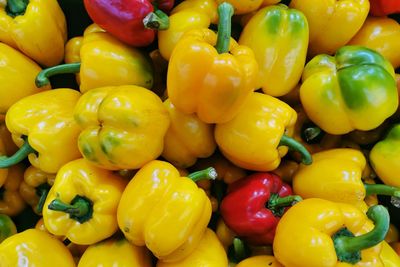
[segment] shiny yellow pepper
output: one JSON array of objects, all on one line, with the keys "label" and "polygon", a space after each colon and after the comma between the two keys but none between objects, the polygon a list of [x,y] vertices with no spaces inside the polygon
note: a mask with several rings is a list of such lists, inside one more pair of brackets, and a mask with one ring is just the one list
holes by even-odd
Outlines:
[{"label": "shiny yellow pepper", "polygon": [[213,267],[224,267],[228,265],[228,260],[227,255],[216,234],[211,230],[207,228],[203,235],[203,236],[195,250],[191,254],[180,261],[176,262],[163,262],[162,260],[158,261],[156,267],[186,267],[190,266]]},{"label": "shiny yellow pepper", "polygon": [[31,0],[27,1],[15,0],[5,0],[0,3],[0,41],[20,50],[26,55],[42,65],[47,66],[52,66],[62,62],[64,55],[64,47],[67,37],[67,30],[65,16],[57,1],[49,0]]},{"label": "shiny yellow pepper", "polygon": [[179,4],[171,11],[171,15],[187,10],[194,10],[205,14],[209,17],[212,24],[217,24],[218,22],[218,15],[217,8],[218,6],[214,0],[187,0],[183,1]]},{"label": "shiny yellow pepper", "polygon": [[156,257],[166,262],[179,261],[191,254],[196,248],[200,241],[211,217],[211,203],[203,190],[198,188],[194,181],[198,178],[205,175],[215,179],[215,170],[209,169],[199,173],[195,173],[186,177],[181,177],[178,171],[174,166],[167,162],[154,160],[148,163],[139,170],[126,187],[119,203],[117,216],[119,227],[127,239],[135,245],[140,246],[146,245]]},{"label": "shiny yellow pepper", "polygon": [[259,9],[262,4],[263,4],[264,0],[216,0],[217,3],[220,4],[224,2],[227,2],[233,5],[234,9],[234,14],[238,15],[243,14],[249,13],[255,11]]},{"label": "shiny yellow pepper", "polygon": [[236,117],[226,123],[217,124],[215,130],[215,139],[220,149],[224,156],[236,165],[245,169],[260,171],[270,171],[276,169],[279,165],[282,157],[284,157],[288,151],[288,146],[302,153],[304,164],[311,164],[312,160],[310,155],[306,149],[299,143],[290,137],[293,133],[297,115],[295,111],[290,106],[274,97],[260,93],[252,93],[247,101]]},{"label": "shiny yellow pepper", "polygon": [[126,184],[126,180],[114,174],[110,171],[98,168],[83,159],[78,159],[63,166],[59,171],[46,199],[43,209],[43,217],[45,226],[48,231],[54,235],[65,236],[74,243],[84,245],[89,245],[103,240],[109,237],[116,232],[118,228],[116,214],[119,201]]},{"label": "shiny yellow pepper", "polygon": [[74,113],[75,120],[81,126],[82,130],[78,140],[79,149],[84,157],[91,162],[99,167],[112,170],[125,169],[138,169],[148,162],[155,159],[161,155],[163,148],[164,136],[167,131],[170,121],[167,109],[163,104],[159,97],[151,91],[146,88],[130,85],[115,87],[104,87],[91,90],[82,96],[76,106]]},{"label": "shiny yellow pepper", "polygon": [[54,183],[54,181],[56,174],[52,174],[44,172],[32,166],[30,166],[25,170],[24,175],[24,179],[21,183],[19,188],[19,192],[22,197],[26,203],[30,205],[33,209],[35,213],[40,214],[42,213],[42,209],[48,193],[51,187]]},{"label": "shiny yellow pepper", "polygon": [[104,86],[135,85],[151,89],[153,82],[153,68],[150,59],[139,50],[129,46],[121,42],[108,33],[104,32],[91,32],[84,36],[80,50],[81,63],[73,63],[60,65],[46,69],[39,73],[36,79],[36,85],[40,87],[50,83],[48,78],[59,73],[80,73],[80,91],[84,93],[92,89]]},{"label": "shiny yellow pepper", "polygon": [[196,113],[201,120],[207,123],[218,123],[230,121],[240,110],[255,87],[255,80],[258,68],[253,52],[247,47],[238,45],[232,38],[228,38],[231,32],[231,26],[232,6],[226,3],[219,6],[220,21],[218,35],[207,29],[192,30],[186,33],[180,40],[173,51],[169,64],[167,78],[167,89],[170,100],[178,109],[187,114]]},{"label": "shiny yellow pepper", "polygon": [[164,105],[168,111],[170,119],[170,125],[164,137],[164,147],[162,155],[164,158],[175,166],[183,168],[189,167],[195,164],[197,158],[206,158],[212,155],[216,147],[213,132],[213,125],[202,122],[195,114],[188,115],[180,112],[168,99],[164,101]]},{"label": "shiny yellow pepper", "polygon": [[[158,31],[158,45],[160,52],[164,59],[169,60],[174,49],[179,41],[185,33],[191,30],[196,29],[207,29],[210,25],[210,17],[205,13],[201,12],[201,10],[189,9],[184,9],[169,16],[169,25],[168,29],[162,31]],[[214,2],[215,8],[216,10],[216,5]]]},{"label": "shiny yellow pepper", "polygon": [[398,22],[393,19],[386,17],[368,17],[364,23],[362,27],[354,37],[350,40],[349,45],[357,45],[364,46],[377,51],[390,61],[394,68],[400,67],[400,55],[396,52],[399,42],[400,44],[400,26]]},{"label": "shiny yellow pepper", "polygon": [[396,267],[400,266],[400,257],[389,244],[385,241],[383,241],[382,244],[382,249],[380,255],[381,260],[383,263],[384,267]]},{"label": "shiny yellow pepper", "polygon": [[131,244],[124,238],[113,238],[95,244],[90,246],[86,250],[83,254],[78,263],[77,267],[109,266],[122,267],[152,267],[150,254],[148,252],[145,247],[138,247]]},{"label": "shiny yellow pepper", "polygon": [[367,266],[382,267],[384,266],[380,258],[381,244],[388,229],[389,225],[389,214],[385,207],[379,205],[371,207],[366,215],[355,207],[351,205],[343,203],[338,203],[316,198],[301,201],[287,211],[281,219],[277,227],[273,247],[275,257],[284,267],[322,267]]},{"label": "shiny yellow pepper", "polygon": [[9,109],[6,116],[6,124],[8,129],[12,134],[13,141],[21,148],[15,154],[7,158],[1,157],[0,162],[1,168],[8,167],[22,160],[27,156],[31,164],[37,168],[49,173],[56,173],[62,165],[81,156],[78,149],[77,141],[80,130],[73,117],[73,110],[81,94],[73,89],[58,89],[43,92],[26,97],[20,100]]},{"label": "shiny yellow pepper", "polygon": [[309,25],[310,31],[308,53],[312,56],[323,53],[328,54],[333,54],[341,47],[348,43],[351,39],[358,31],[362,26],[368,14],[370,5],[368,0],[292,0],[290,3],[290,7],[298,10],[304,13],[307,19]]},{"label": "shiny yellow pepper", "polygon": [[223,246],[226,252],[228,249],[232,244],[236,235],[225,223],[222,218],[220,218],[217,223],[216,230],[216,234],[219,240]]},{"label": "shiny yellow pepper", "polygon": [[280,164],[277,169],[273,170],[272,172],[277,175],[284,181],[287,183],[291,183],[295,174],[298,170],[299,169],[299,165],[297,162],[290,160],[282,160]]},{"label": "shiny yellow pepper", "polygon": [[295,175],[293,181],[293,189],[294,193],[299,195],[303,198],[321,198],[333,201],[351,204],[359,208],[364,211],[368,209],[364,200],[366,196],[373,194],[378,194],[400,196],[400,189],[383,185],[371,184],[364,184],[362,180],[362,172],[366,165],[366,159],[360,151],[352,149],[341,148],[328,150],[313,154],[313,164],[309,166],[301,165],[299,170]]},{"label": "shiny yellow pepper", "polygon": [[256,88],[262,88],[264,93],[274,96],[282,96],[294,89],[300,80],[306,59],[309,33],[307,20],[303,13],[294,9],[290,9],[284,5],[277,5],[263,8],[254,15],[245,26],[240,36],[238,44],[250,47],[253,51],[259,65],[259,69]]},{"label": "shiny yellow pepper", "polygon": [[21,163],[13,166],[8,169],[8,173],[6,179],[4,183],[0,188],[0,214],[5,214],[11,216],[17,215],[25,208],[26,204],[24,200],[19,192],[20,185],[23,180],[24,172],[24,167]]},{"label": "shiny yellow pepper", "polygon": [[0,67],[0,114],[5,114],[12,104],[25,97],[51,88],[48,86],[41,88],[36,87],[34,80],[36,76],[41,70],[40,66],[23,54],[11,47],[3,43],[0,43],[0,59],[2,63]]},{"label": "shiny yellow pepper", "polygon": [[274,256],[267,255],[264,255],[260,256],[254,256],[246,259],[237,264],[236,267],[267,267],[265,266],[272,267],[283,267],[276,259]]},{"label": "shiny yellow pepper", "polygon": [[23,232],[11,236],[0,244],[0,260],[1,266],[37,266],[43,267],[54,266],[55,262],[60,267],[76,267],[72,255],[62,242],[54,238],[50,235],[37,229],[30,229]]}]

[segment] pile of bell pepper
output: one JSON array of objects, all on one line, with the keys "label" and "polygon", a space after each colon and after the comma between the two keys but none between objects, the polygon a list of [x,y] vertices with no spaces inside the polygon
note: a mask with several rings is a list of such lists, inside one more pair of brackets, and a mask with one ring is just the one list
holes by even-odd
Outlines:
[{"label": "pile of bell pepper", "polygon": [[0,266],[71,267],[113,266],[124,267],[259,267],[263,266],[308,267],[359,266],[400,267],[400,106],[400,0],[294,0],[288,1],[268,0],[5,0],[0,2]]}]

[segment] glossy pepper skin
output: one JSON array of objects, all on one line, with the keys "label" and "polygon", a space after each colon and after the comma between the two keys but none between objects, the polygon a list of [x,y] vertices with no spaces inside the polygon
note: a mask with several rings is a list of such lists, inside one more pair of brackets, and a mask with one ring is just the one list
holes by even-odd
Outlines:
[{"label": "glossy pepper skin", "polygon": [[[152,43],[155,37],[156,33],[155,29],[163,29],[168,28],[168,18],[164,13],[160,16],[158,12],[162,11],[168,11],[173,7],[174,1],[172,0],[160,0],[156,1],[144,0],[135,0],[131,1],[125,0],[117,0],[113,1],[101,0],[84,0],[85,8],[93,21],[107,31],[128,45],[140,47],[141,46],[147,46]],[[148,15],[156,16],[157,20],[154,20],[159,23],[155,25],[147,24],[144,20]],[[155,5],[162,10],[156,11],[153,5]]]},{"label": "glossy pepper skin", "polygon": [[[26,141],[35,152],[29,151],[28,158],[31,164],[37,168],[49,173],[56,173],[60,167],[68,162],[81,156],[78,149],[77,141],[80,130],[78,124],[74,122],[73,111],[76,104],[81,95],[79,92],[71,89],[57,89],[43,92],[26,97],[20,100],[9,109],[6,116],[6,124],[8,129],[12,134],[13,140],[19,147],[26,146]],[[59,152],[62,147],[62,153]]]},{"label": "glossy pepper skin", "polygon": [[385,184],[393,186],[400,187],[400,164],[399,160],[400,146],[400,124],[395,124],[389,131],[386,137],[382,140],[374,145],[369,155],[372,167],[378,176]]},{"label": "glossy pepper skin", "polygon": [[106,32],[90,32],[85,34],[82,41],[82,45],[80,49],[80,57],[81,63],[64,64],[43,70],[36,78],[36,86],[43,86],[49,84],[49,77],[61,73],[80,73],[80,91],[84,93],[92,89],[105,86],[132,85],[142,86],[147,88],[151,88],[153,84],[153,69],[150,59],[139,50],[129,46],[121,42]]},{"label": "glossy pepper skin", "polygon": [[207,228],[202,237],[198,245],[194,251],[190,255],[186,257],[182,260],[177,262],[163,262],[162,260],[158,261],[156,267],[181,267],[194,266],[211,267],[215,267],[228,266],[228,258],[226,253],[222,245],[217,236],[211,229]]},{"label": "glossy pepper skin", "polygon": [[0,244],[0,261],[3,266],[21,266],[21,262],[25,266],[53,266],[56,262],[58,267],[76,267],[75,263],[71,254],[67,248],[62,242],[54,238],[49,234],[36,229],[27,229],[29,230],[11,236]]},{"label": "glossy pepper skin", "polygon": [[95,244],[86,249],[79,261],[77,267],[107,266],[130,267],[152,267],[151,258],[149,253],[145,247],[141,247],[135,246],[131,244],[124,238],[113,238]]},{"label": "glossy pepper skin", "polygon": [[169,99],[164,101],[164,105],[168,111],[170,119],[170,125],[164,137],[164,147],[162,156],[175,166],[183,168],[189,167],[195,164],[197,158],[206,158],[212,155],[215,150],[216,146],[213,133],[214,128],[213,125],[204,123],[194,114],[188,115],[181,112],[173,105]]},{"label": "glossy pepper skin", "polygon": [[288,151],[288,147],[280,144],[283,135],[292,136],[297,116],[296,112],[287,104],[271,96],[260,93],[252,93],[244,105],[235,118],[226,123],[217,124],[215,128],[215,139],[220,149],[224,156],[236,165],[245,169],[259,171],[268,171],[276,169],[279,165],[282,157],[284,157]]},{"label": "glossy pepper skin", "polygon": [[370,0],[370,5],[371,5],[370,9],[370,13],[375,16],[385,16],[391,14],[400,13],[400,4],[398,1],[394,0]]},{"label": "glossy pepper skin", "polygon": [[191,179],[181,176],[176,168],[168,162],[154,160],[148,163],[140,169],[126,187],[119,203],[117,216],[119,227],[129,241],[133,244],[139,246],[145,245],[156,257],[166,262],[179,261],[191,254],[199,243],[205,231],[211,216],[211,204],[205,192],[196,185]]},{"label": "glossy pepper skin", "polygon": [[[364,200],[366,196],[377,193],[371,191],[375,185],[369,184],[364,184],[362,178],[363,171],[366,165],[366,159],[360,151],[354,149],[341,148],[328,150],[313,154],[313,164],[309,166],[301,165],[293,180],[293,188],[294,192],[304,198],[321,198],[333,201],[351,204],[359,208],[365,212],[368,208]],[[383,192],[378,192],[381,194],[387,194]],[[396,191],[393,187],[391,190]]]},{"label": "glossy pepper skin", "polygon": [[62,167],[57,174],[54,184],[50,190],[43,208],[43,213],[44,223],[48,231],[55,235],[65,236],[74,243],[82,245],[88,245],[93,244],[111,236],[118,229],[116,217],[117,207],[126,183],[124,179],[107,170],[98,168],[83,159],[78,159],[67,164]]},{"label": "glossy pepper skin", "polygon": [[[368,0],[341,0],[337,1],[329,0],[314,0],[310,1],[294,0],[290,2],[290,7],[301,11],[307,18],[310,30],[308,53],[312,56],[323,53],[330,54],[334,54],[338,49],[346,44],[357,32],[362,26],[368,14],[370,5]],[[344,29],[339,31],[336,29]]]},{"label": "glossy pepper skin", "polygon": [[383,121],[394,113],[398,106],[398,97],[393,68],[390,63],[378,53],[365,47],[355,46],[346,46],[339,49],[334,57],[326,55],[320,55],[313,58],[305,67],[302,78],[303,82],[300,89],[300,99],[309,118],[324,131],[331,134],[345,134],[356,129],[366,131],[378,127]]},{"label": "glossy pepper skin", "polygon": [[256,13],[245,26],[242,32],[238,44],[250,47],[253,51],[257,60],[259,67],[259,71],[257,79],[257,88],[262,88],[264,93],[274,96],[281,96],[290,92],[298,83],[301,77],[305,62],[307,53],[309,32],[307,20],[303,13],[294,9],[290,9],[284,5],[277,5],[263,8]]},{"label": "glossy pepper skin", "polygon": [[6,179],[4,183],[0,189],[0,214],[5,214],[9,216],[14,216],[19,214],[25,208],[26,204],[19,191],[20,184],[23,180],[24,171],[24,167],[21,163],[13,166],[8,169],[8,173]]},{"label": "glossy pepper skin", "polygon": [[[389,215],[383,206],[376,206],[367,214],[375,221],[383,219],[382,223],[379,223],[379,229],[374,227],[374,225],[363,212],[348,204],[333,202],[321,199],[314,198],[302,201],[297,204],[287,211],[281,219],[276,231],[273,247],[275,257],[283,266],[290,267],[297,267],[304,266],[304,262],[310,267],[368,266],[384,267],[380,258],[381,244],[388,226]],[[343,229],[347,229],[350,235],[350,239],[353,244],[343,249],[346,243],[350,244],[342,234]],[[354,240],[353,236],[365,238],[371,236],[376,234],[374,242]],[[350,255],[347,257],[346,253],[354,249],[357,255]],[[353,247],[354,242],[361,246],[358,249]],[[376,217],[370,214],[375,212],[379,214]]]},{"label": "glossy pepper skin", "polygon": [[261,256],[256,256],[250,257],[240,262],[235,266],[238,267],[262,267],[266,266],[271,267],[283,267],[276,259],[274,256],[267,255],[263,255]]},{"label": "glossy pepper skin", "polygon": [[111,170],[126,169],[138,169],[148,162],[155,159],[161,155],[163,148],[164,136],[169,126],[170,121],[167,109],[163,104],[158,96],[151,91],[141,87],[130,85],[117,87],[105,87],[94,89],[83,95],[77,104],[74,112],[74,116],[76,121],[82,129],[78,142],[79,149],[84,157],[92,163],[102,168]]},{"label": "glossy pepper skin", "polygon": [[384,267],[395,267],[400,266],[400,257],[392,247],[385,241],[383,241],[382,244],[382,249],[380,255],[381,260],[383,263]]},{"label": "glossy pepper skin", "polygon": [[35,77],[42,69],[33,61],[23,54],[4,43],[0,43],[0,59],[2,63],[0,66],[0,114],[5,114],[12,104],[25,97],[45,90],[50,89],[50,85],[39,89],[34,82]]},{"label": "glossy pepper skin", "polygon": [[[169,60],[174,49],[179,41],[185,33],[191,30],[196,29],[207,29],[210,25],[211,21],[209,16],[206,13],[190,8],[188,9],[184,9],[171,15],[169,19],[170,21],[170,25],[168,29],[163,31],[158,31],[158,45],[160,52],[164,59]],[[216,10],[216,5],[214,2],[215,8]]]},{"label": "glossy pepper skin", "polygon": [[40,214],[42,213],[42,209],[48,193],[51,187],[54,183],[54,181],[56,174],[52,174],[44,172],[32,166],[30,166],[25,170],[24,174],[24,178],[19,187],[19,192],[22,197],[26,203],[32,207],[35,213]]},{"label": "glossy pepper skin", "polygon": [[229,121],[236,115],[243,106],[249,96],[255,88],[255,81],[258,69],[258,65],[250,48],[238,45],[232,38],[228,41],[229,45],[228,51],[220,54],[216,51],[217,35],[212,31],[207,29],[191,30],[185,34],[178,43],[175,48],[170,59],[167,77],[167,85],[168,95],[171,101],[178,109],[187,114],[191,114],[196,113],[199,118],[206,123],[220,123]]},{"label": "glossy pepper skin", "polygon": [[[288,184],[284,183],[277,175],[270,173],[255,173],[230,185],[227,195],[223,199],[221,204],[220,211],[226,225],[236,233],[240,237],[253,244],[262,245],[272,244],[274,238],[275,230],[280,218],[283,214],[285,210],[284,206],[289,206],[302,198],[291,196],[292,190]],[[287,201],[278,206],[278,199],[290,196]]]},{"label": "glossy pepper skin", "polygon": [[[394,68],[400,67],[400,55],[396,51],[397,46],[400,41],[400,26],[398,22],[393,19],[386,17],[368,17],[364,23],[362,27],[354,37],[350,40],[349,45],[358,45],[367,47],[371,49],[375,50],[385,57],[386,59],[390,61]],[[400,11],[400,4],[399,9]]]},{"label": "glossy pepper skin", "polygon": [[67,39],[67,32],[65,16],[57,1],[49,0],[31,0],[27,1],[13,0],[7,0],[0,3],[0,41],[18,49],[26,55],[40,64],[46,66],[52,66],[58,64],[63,60],[64,54],[64,45]]}]

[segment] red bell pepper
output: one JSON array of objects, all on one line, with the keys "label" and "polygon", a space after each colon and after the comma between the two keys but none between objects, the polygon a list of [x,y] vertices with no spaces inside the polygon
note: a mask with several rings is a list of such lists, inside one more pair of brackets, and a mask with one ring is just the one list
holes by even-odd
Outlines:
[{"label": "red bell pepper", "polygon": [[156,30],[163,30],[169,28],[169,17],[162,11],[169,12],[172,8],[174,4],[174,0],[160,0],[158,1],[148,0],[84,0],[85,7],[91,19],[102,28],[120,40],[130,45],[138,47],[142,46],[146,46],[150,44],[155,40]]},{"label": "red bell pepper", "polygon": [[398,0],[370,0],[370,13],[375,16],[385,16],[391,14],[400,13],[400,1]]},{"label": "red bell pepper", "polygon": [[276,227],[281,217],[288,207],[301,200],[301,197],[292,195],[292,190],[290,186],[282,181],[280,177],[272,173],[264,172],[262,173],[256,173],[235,182],[228,189],[228,193],[222,201],[220,211],[225,224],[239,236],[248,242],[255,245],[263,245],[272,244],[275,234]]}]

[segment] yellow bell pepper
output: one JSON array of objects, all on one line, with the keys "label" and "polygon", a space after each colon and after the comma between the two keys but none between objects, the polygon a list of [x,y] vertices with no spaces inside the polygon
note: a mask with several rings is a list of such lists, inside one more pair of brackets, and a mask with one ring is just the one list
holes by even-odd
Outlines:
[{"label": "yellow bell pepper", "polygon": [[2,63],[0,67],[0,114],[5,114],[12,104],[25,97],[51,88],[48,86],[41,88],[36,87],[34,80],[36,76],[42,69],[33,61],[15,49],[5,44],[0,43],[0,59]]},{"label": "yellow bell pepper", "polygon": [[352,205],[341,203],[337,203],[321,199],[314,198],[301,201],[287,211],[281,219],[277,227],[273,247],[275,257],[283,266],[290,267],[328,267],[351,266],[367,266],[382,267],[384,266],[380,258],[381,246],[389,226],[389,214],[385,207],[379,205],[371,207],[368,211],[366,215]]},{"label": "yellow bell pepper", "polygon": [[56,174],[52,174],[44,172],[30,165],[25,171],[24,175],[24,179],[21,183],[19,188],[19,192],[22,197],[27,204],[30,205],[37,214],[42,214],[43,205],[45,201],[50,188],[54,183],[54,181]]},{"label": "yellow bell pepper", "polygon": [[60,267],[76,267],[72,255],[62,242],[54,238],[50,235],[37,229],[30,229],[23,232],[11,236],[0,244],[0,260],[1,266],[38,266],[42,267],[53,266],[55,264]]},{"label": "yellow bell pepper", "polygon": [[267,255],[264,255],[260,256],[254,256],[246,259],[237,264],[236,267],[267,267],[265,266],[272,267],[283,267],[275,258],[274,256]]},{"label": "yellow bell pepper", "polygon": [[234,8],[234,14],[237,15],[249,13],[257,10],[260,8],[264,1],[265,0],[217,0],[215,1],[219,4],[226,2],[230,3]]},{"label": "yellow bell pepper", "polygon": [[[169,60],[174,49],[179,41],[185,33],[191,30],[196,29],[207,29],[210,25],[211,21],[209,16],[205,13],[201,12],[201,10],[189,9],[184,9],[169,16],[169,25],[168,29],[162,31],[158,31],[158,45],[160,52],[164,59]],[[215,8],[216,10],[216,5],[214,2]]]},{"label": "yellow bell pepper", "polygon": [[19,0],[6,0],[0,2],[0,41],[5,43],[18,49],[26,55],[42,65],[47,66],[52,66],[58,64],[63,60],[64,54],[64,45],[67,39],[67,30],[65,16],[57,1],[47,0],[31,0],[27,1]]},{"label": "yellow bell pepper", "polygon": [[227,255],[216,234],[211,230],[207,228],[202,237],[198,245],[194,251],[190,255],[186,257],[182,260],[177,262],[165,262],[161,260],[158,261],[156,267],[186,267],[190,266],[213,267],[224,267],[228,265],[228,260]]},{"label": "yellow bell pepper", "polygon": [[377,51],[390,61],[394,68],[400,67],[400,55],[396,52],[399,42],[400,44],[400,26],[398,22],[393,19],[386,17],[368,17],[364,23],[362,27],[354,37],[350,40],[349,45],[357,45],[364,46]]},{"label": "yellow bell pepper", "polygon": [[[318,55],[308,62],[304,69],[300,91],[301,102],[306,113],[311,120],[325,132],[336,135],[345,134],[356,129],[366,131],[374,129],[380,125],[398,109],[398,95],[393,67],[384,57],[375,51],[361,46],[344,46],[338,50],[334,57],[326,55]],[[339,1],[339,3],[347,1]]]},{"label": "yellow bell pepper", "polygon": [[213,125],[204,123],[194,114],[188,115],[181,112],[173,105],[168,98],[164,103],[164,105],[168,111],[170,119],[170,125],[164,137],[164,149],[162,155],[163,157],[175,166],[183,168],[189,167],[195,164],[197,158],[206,158],[212,155],[216,147],[213,132],[214,128]]},{"label": "yellow bell pepper", "polygon": [[400,142],[400,124],[395,124],[389,131],[385,138],[374,145],[370,152],[369,158],[370,158],[371,165],[380,179],[386,184],[388,185],[400,187],[400,164],[399,160]]},{"label": "yellow bell pepper", "polygon": [[85,158],[94,164],[100,167],[112,170],[125,169],[138,169],[148,162],[155,159],[162,154],[164,136],[167,131],[170,121],[167,109],[163,104],[158,96],[151,91],[141,87],[130,85],[115,87],[104,87],[91,90],[82,96],[76,106],[75,111],[75,120],[81,126],[82,130],[78,140],[79,149]]},{"label": "yellow bell pepper", "polygon": [[217,24],[218,22],[218,14],[217,10],[218,6],[214,0],[187,0],[183,1],[179,4],[171,11],[171,15],[187,10],[194,10],[205,14],[209,17],[212,24]]},{"label": "yellow bell pepper", "polygon": [[16,227],[14,223],[10,217],[4,214],[0,214],[0,243],[1,243],[6,239],[11,236],[17,233],[17,231]]},{"label": "yellow bell pepper", "polygon": [[156,257],[166,262],[179,261],[191,254],[199,243],[211,217],[211,203],[203,190],[198,188],[194,181],[204,177],[215,179],[216,174],[214,169],[209,169],[189,175],[193,180],[186,177],[181,177],[177,169],[169,163],[155,160],[148,163],[139,170],[126,187],[119,203],[117,216],[119,227],[127,239],[133,244],[139,246],[146,245]]},{"label": "yellow bell pepper", "polygon": [[[11,155],[15,153],[18,149],[18,148],[13,141],[12,136],[8,129],[7,128],[5,123],[0,123],[0,148],[0,154],[5,155]],[[1,174],[1,169],[0,172]]]},{"label": "yellow bell pepper", "polygon": [[308,53],[312,56],[323,53],[332,54],[341,47],[348,43],[351,39],[358,31],[362,26],[368,14],[370,5],[368,0],[310,0],[306,1],[302,0],[292,0],[290,3],[290,7],[298,10],[304,13],[309,24],[310,32]]},{"label": "yellow bell pepper", "polygon": [[84,93],[92,89],[105,86],[134,85],[145,87],[150,89],[153,84],[153,68],[150,59],[139,50],[121,42],[106,32],[92,32],[84,36],[80,52],[81,63],[73,63],[60,65],[46,69],[40,72],[36,79],[36,85],[40,87],[50,83],[48,78],[59,73],[80,73],[80,91]]},{"label": "yellow bell pepper", "polygon": [[20,185],[23,180],[24,172],[24,167],[21,163],[13,166],[8,169],[8,173],[6,179],[4,183],[0,189],[0,214],[5,214],[11,216],[17,215],[25,208],[26,204],[24,200],[19,192]]},{"label": "yellow bell pepper", "polygon": [[389,244],[385,241],[383,241],[382,244],[382,249],[380,255],[380,257],[384,267],[399,267],[400,265],[400,257]]},{"label": "yellow bell pepper", "polygon": [[41,231],[45,232],[50,235],[59,240],[62,241],[66,240],[66,237],[64,236],[59,236],[51,234],[47,229],[44,223],[44,220],[42,216],[37,222],[38,223],[36,223],[34,228]]},{"label": "yellow bell pepper", "polygon": [[231,26],[232,6],[226,3],[219,6],[220,21],[218,35],[208,29],[193,30],[186,33],[180,40],[173,51],[168,68],[167,81],[168,96],[176,108],[187,114],[196,113],[201,120],[207,123],[220,123],[229,121],[237,114],[255,88],[255,80],[258,69],[254,55],[250,48],[238,45],[232,38],[227,38],[231,32]]},{"label": "yellow bell pepper", "polygon": [[291,183],[295,174],[298,170],[299,169],[299,165],[297,162],[290,160],[282,160],[278,168],[272,171],[274,174],[278,175],[281,179],[287,183]]},{"label": "yellow bell pepper", "polygon": [[0,168],[5,168],[23,160],[27,155],[31,164],[35,167],[49,173],[56,173],[62,165],[81,156],[78,149],[77,141],[80,130],[73,117],[73,110],[81,94],[75,90],[69,89],[57,89],[43,92],[23,98],[13,105],[8,111],[6,117],[6,123],[7,127],[12,134],[13,141],[21,148],[15,154],[9,157],[0,157]]},{"label": "yellow bell pepper", "polygon": [[131,244],[124,238],[113,238],[95,244],[90,246],[86,250],[83,254],[79,261],[78,267],[110,266],[121,267],[152,267],[150,255],[145,247],[138,247]]},{"label": "yellow bell pepper", "polygon": [[311,164],[312,161],[311,156],[305,148],[299,143],[290,137],[293,133],[297,115],[295,111],[290,106],[274,97],[260,93],[252,93],[237,116],[230,121],[226,123],[217,124],[215,130],[215,139],[224,156],[236,165],[245,169],[260,171],[268,171],[276,169],[279,165],[282,157],[284,157],[288,151],[288,146],[292,149],[299,151],[302,155],[304,164]]},{"label": "yellow bell pepper", "polygon": [[295,88],[300,80],[306,59],[309,33],[307,19],[301,12],[294,9],[290,9],[284,5],[266,7],[258,11],[249,21],[245,26],[240,36],[239,44],[250,47],[253,51],[257,60],[259,67],[256,88],[262,88],[264,93],[274,96],[281,96],[286,94]]},{"label": "yellow bell pepper", "polygon": [[364,200],[366,196],[376,194],[400,196],[400,189],[383,185],[371,184],[364,184],[362,180],[362,172],[366,164],[366,159],[360,151],[352,149],[340,148],[338,149],[333,149],[313,154],[313,164],[309,166],[302,165],[299,170],[295,175],[293,181],[293,190],[295,194],[299,195],[303,198],[321,198],[337,202],[341,202],[351,204],[365,211],[368,208]]},{"label": "yellow bell pepper", "polygon": [[118,228],[116,214],[119,201],[126,184],[126,180],[114,174],[110,171],[98,168],[83,159],[78,159],[67,164],[62,167],[57,174],[54,184],[51,188],[46,199],[43,209],[43,217],[46,228],[51,234],[65,236],[74,243],[84,245],[90,245],[109,237],[116,232]]},{"label": "yellow bell pepper", "polygon": [[274,5],[282,1],[280,0],[263,0],[263,2],[261,6],[265,7],[264,6]]}]

